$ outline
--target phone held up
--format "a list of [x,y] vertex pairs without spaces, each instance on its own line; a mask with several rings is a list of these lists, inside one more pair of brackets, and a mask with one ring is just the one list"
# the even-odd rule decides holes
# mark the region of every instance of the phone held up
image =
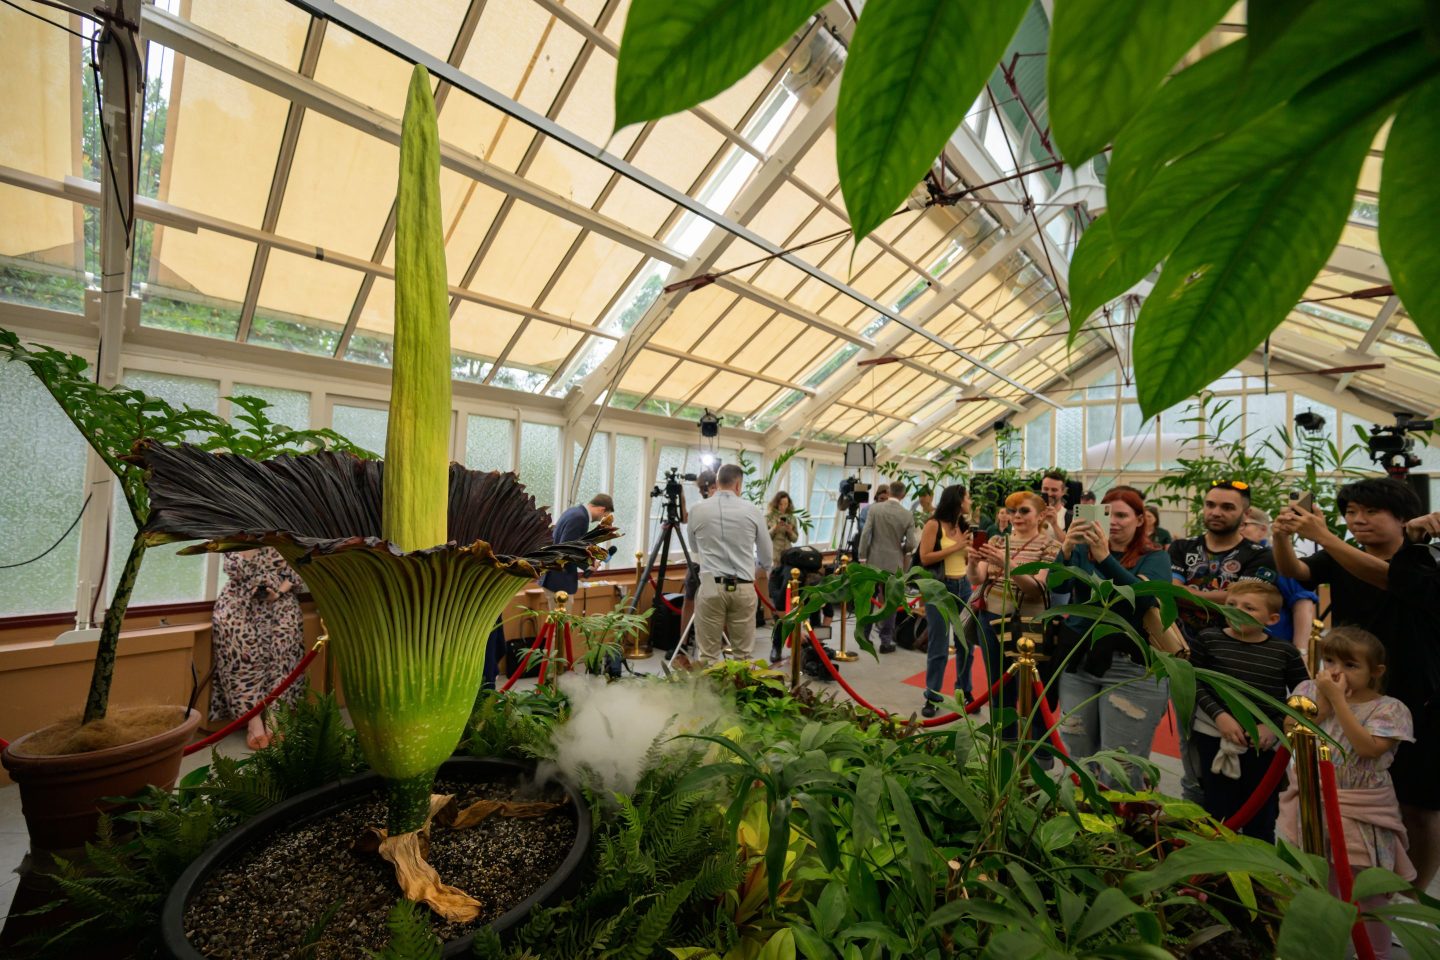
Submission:
[[1290,503],[1292,507],[1301,512],[1305,513],[1309,513],[1313,511],[1315,503],[1315,498],[1313,492],[1305,491],[1293,491],[1290,495]]
[[1092,523],[1099,524],[1107,522],[1110,511],[1110,504],[1078,504],[1075,509],[1075,518]]

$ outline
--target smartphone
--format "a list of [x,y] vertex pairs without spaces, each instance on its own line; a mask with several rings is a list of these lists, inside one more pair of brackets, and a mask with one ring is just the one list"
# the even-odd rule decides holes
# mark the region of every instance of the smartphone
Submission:
[[1308,491],[1295,491],[1290,494],[1291,506],[1300,511],[1306,513],[1312,512],[1315,504],[1315,498],[1313,493]]
[[976,528],[972,528],[972,533],[971,548],[978,548],[984,545],[990,537],[986,531]]
[[1075,509],[1075,518],[1098,524],[1108,521],[1110,510],[1109,504],[1078,504]]

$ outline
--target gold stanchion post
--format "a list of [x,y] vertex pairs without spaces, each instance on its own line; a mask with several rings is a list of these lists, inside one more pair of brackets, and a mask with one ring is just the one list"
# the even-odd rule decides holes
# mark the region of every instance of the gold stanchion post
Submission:
[[[798,689],[802,682],[802,670],[803,654],[801,625],[797,624],[794,628],[791,638],[791,673],[792,689]],[[795,600],[798,599],[798,592],[800,581],[800,569],[791,567],[787,599],[787,612],[793,608]]]
[[[839,637],[837,653],[833,660],[843,662],[851,662],[858,659],[858,654],[847,650],[846,624],[847,616],[847,605],[843,597],[837,610],[838,616],[834,622],[838,622]],[[850,560],[849,554],[840,554],[839,571],[843,577],[847,573]]]
[[[653,648],[649,634],[648,622],[645,629],[626,639],[624,653],[625,658],[629,660],[641,660],[650,658],[653,654]],[[640,593],[644,586],[640,579],[643,574],[646,555],[643,551],[636,551],[634,555],[635,559],[635,601],[638,606]],[[657,603],[661,600],[661,596],[656,596]],[[663,597],[663,584],[660,592]]]
[[[1320,745],[1314,731],[1297,723],[1290,732],[1290,748],[1296,769],[1298,792],[1301,844],[1306,853],[1325,856],[1323,817],[1321,806],[1319,774],[1317,763]],[[1318,707],[1311,699],[1299,695],[1288,698],[1287,705],[1313,722],[1318,718]]]
[[[1038,677],[1037,666],[1038,661],[1048,659],[1044,654],[1038,653],[1039,645],[1033,622],[1025,621],[1024,631],[1015,641],[1015,650],[1006,653],[1015,660],[1008,672],[1016,674],[1016,708],[1023,722],[1028,722],[1035,708],[1034,685]],[[1028,724],[1021,729],[1028,729]]]
[[1325,625],[1319,620],[1312,620],[1307,649],[1307,667],[1312,678],[1318,676],[1321,663],[1321,640]]

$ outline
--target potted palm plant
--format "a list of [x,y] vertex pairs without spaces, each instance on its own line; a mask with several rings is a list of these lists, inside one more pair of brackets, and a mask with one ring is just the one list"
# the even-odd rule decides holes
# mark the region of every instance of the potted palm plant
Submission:
[[[259,543],[275,548],[305,581],[323,617],[362,752],[383,785],[387,822],[370,830],[364,845],[392,863],[404,897],[424,902],[447,921],[467,924],[483,914],[481,902],[445,882],[425,858],[433,820],[456,829],[470,819],[448,797],[433,794],[437,773],[459,743],[480,685],[485,646],[496,616],[520,586],[544,570],[602,558],[598,544],[617,535],[608,518],[581,540],[553,544],[550,519],[512,474],[482,473],[448,462],[451,385],[449,319],[440,200],[438,135],[428,73],[417,65],[411,80],[403,119],[396,215],[395,343],[385,461],[366,461],[344,453],[324,452],[265,461],[148,440],[137,449],[148,474],[153,506],[143,532],[149,543],[204,540],[186,551],[248,549]],[[166,910],[180,912],[199,873],[177,884]],[[286,828],[278,819],[263,825],[268,831]]]
[[[122,626],[148,544],[138,531],[127,551],[100,628],[91,680],[82,713],[17,739],[3,752],[3,764],[19,785],[32,848],[46,850],[74,848],[93,837],[102,797],[131,796],[147,785],[167,786],[175,780],[183,747],[200,718],[197,712],[176,706],[111,709],[110,693]],[[150,516],[150,502],[143,467],[128,456],[136,444],[145,441],[174,443],[189,438],[207,448],[264,456],[287,450],[338,448],[363,453],[331,430],[293,430],[269,420],[266,400],[250,397],[230,398],[241,411],[233,424],[208,411],[175,407],[164,400],[125,386],[105,387],[90,379],[84,358],[39,345],[24,345],[12,331],[0,329],[0,358],[24,364],[43,385],[115,477],[137,532]]]

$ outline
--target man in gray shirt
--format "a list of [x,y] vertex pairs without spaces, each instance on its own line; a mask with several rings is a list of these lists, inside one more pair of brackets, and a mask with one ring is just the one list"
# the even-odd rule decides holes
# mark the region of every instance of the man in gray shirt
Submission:
[[757,569],[766,570],[772,565],[772,547],[768,531],[759,509],[739,496],[744,471],[737,465],[727,463],[717,471],[716,494],[689,509],[688,526],[695,558],[700,568],[700,583],[696,603],[695,626],[699,664],[702,668],[720,660],[727,633],[733,646],[748,653],[753,643],[758,596],[753,586]]
[[[858,552],[859,560],[874,568],[888,572],[903,572],[908,568],[916,546],[913,513],[901,503],[907,489],[903,482],[895,481],[889,485],[889,498],[872,504],[866,524],[861,534]],[[894,637],[896,618],[894,614],[879,622],[880,652],[889,653],[895,650]]]

